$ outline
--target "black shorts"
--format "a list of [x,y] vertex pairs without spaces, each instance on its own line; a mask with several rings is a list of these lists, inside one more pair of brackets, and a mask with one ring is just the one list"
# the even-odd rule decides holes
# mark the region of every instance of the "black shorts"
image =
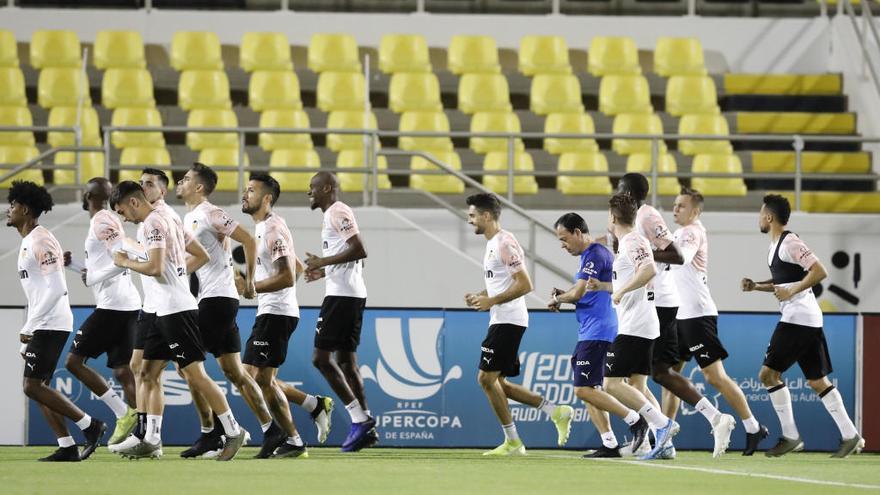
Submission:
[[25,350],[25,364],[23,376],[27,378],[35,378],[45,381],[52,377],[56,369],[58,361],[68,339],[70,332],[50,330],[35,330]]
[[181,369],[194,362],[200,362],[205,360],[205,354],[199,333],[198,322],[198,312],[194,309],[157,317],[154,329],[148,336],[143,358],[147,360],[174,360]]
[[239,330],[236,320],[239,307],[239,300],[227,297],[213,297],[202,299],[199,303],[199,327],[201,339],[205,350],[216,356],[241,352],[241,346]]
[[763,365],[781,373],[786,371],[797,361],[805,377],[809,380],[817,380],[830,374],[833,370],[827,344],[822,327],[811,327],[783,322],[779,322],[771,338]]
[[520,375],[519,346],[526,327],[510,324],[495,324],[489,326],[487,335],[481,345],[481,353],[479,369],[485,371],[500,371],[502,376],[513,377]]
[[634,374],[645,375],[651,375],[651,365],[654,340],[630,335],[618,335],[612,344],[607,356],[605,377],[629,377]]
[[589,340],[578,342],[571,359],[571,364],[574,375],[574,387],[589,387],[596,388],[601,387],[603,382],[608,349],[610,348],[611,342],[599,340]]
[[260,368],[278,368],[285,362],[288,349],[288,345],[290,337],[298,325],[299,317],[271,314],[260,314],[256,318],[251,335],[247,341],[243,359],[243,363]]
[[679,353],[679,331],[676,323],[677,307],[656,307],[659,323],[660,336],[655,340],[652,355],[652,367],[654,368],[675,366],[680,360]]
[[138,312],[136,323],[136,330],[133,349],[143,351],[144,349],[147,336],[151,329],[155,325],[156,313],[147,313],[142,310]]
[[700,368],[704,368],[719,360],[725,360],[729,355],[718,337],[717,322],[717,316],[703,316],[701,317],[678,320],[679,334],[682,338],[683,344],[693,356]]
[[130,362],[137,326],[138,311],[121,311],[98,308],[86,319],[75,336],[70,349],[70,353],[87,358],[96,358],[102,354],[107,353],[107,368],[127,367]]
[[360,298],[341,296],[326,296],[323,301],[317,322],[314,344],[315,348],[327,351],[338,351],[355,352],[359,344],[364,310],[366,302],[366,298]]

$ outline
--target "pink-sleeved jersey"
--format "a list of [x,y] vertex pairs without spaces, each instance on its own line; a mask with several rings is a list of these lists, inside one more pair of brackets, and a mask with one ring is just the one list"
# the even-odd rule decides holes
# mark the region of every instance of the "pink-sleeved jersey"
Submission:
[[72,331],[73,317],[70,307],[66,282],[63,272],[63,251],[60,244],[51,232],[43,226],[38,226],[22,239],[17,265],[21,284],[27,299],[27,320],[20,332],[25,335],[31,335],[37,330]]
[[[619,304],[615,305],[618,318],[618,334],[653,339],[659,337],[659,321],[653,301],[653,292],[648,288],[649,284],[624,294]],[[633,230],[618,241],[618,252],[613,265],[612,287],[615,292],[624,287],[635,277],[638,269],[647,264],[654,263],[653,253],[649,241],[637,232]]]
[[[636,219],[636,228],[639,234],[648,240],[653,250],[663,250],[673,242],[673,237],[662,216],[654,207],[646,204],[639,208]],[[657,273],[649,287],[653,288],[655,297],[655,305],[659,307],[678,307],[680,302],[674,281],[670,272],[671,266],[665,263],[656,263]]]
[[185,215],[183,222],[185,229],[202,244],[209,256],[209,261],[196,271],[199,281],[199,288],[198,299],[213,297],[226,297],[235,299],[239,298],[234,279],[234,270],[229,236],[235,231],[239,223],[233,219],[222,209],[205,200]]
[[[273,212],[263,221],[256,224],[255,233],[257,248],[257,262],[255,276],[256,281],[261,281],[276,275],[278,271],[275,264],[278,259],[286,258],[289,267],[295,274],[295,252],[291,233],[284,219],[278,214]],[[296,296],[296,287],[295,282],[293,286],[274,292],[258,294],[258,306],[257,315],[270,314],[299,317],[300,313]]]
[[[358,226],[351,208],[340,201],[335,201],[324,213],[322,231],[322,253],[324,257],[336,255],[347,249],[347,241],[359,233]],[[325,296],[343,296],[361,298],[367,298],[367,292],[363,276],[363,259],[351,262],[324,267],[326,280]]]
[[687,319],[705,316],[716,316],[718,312],[709,290],[707,277],[708,259],[708,241],[706,229],[698,219],[693,223],[677,230],[674,234],[674,240],[684,259],[682,265],[672,267],[671,271],[678,290],[680,303],[677,315],[677,319]]
[[[823,315],[814,294],[810,288],[796,294],[786,301],[780,301],[781,321],[794,324],[812,327],[823,327]],[[794,233],[790,233],[782,239],[782,244],[779,248],[779,257],[781,261],[799,265],[805,270],[809,270],[818,260],[812,250]],[[771,243],[768,256],[768,265],[772,265],[777,243]],[[796,283],[787,283],[779,286],[790,287]]]
[[[141,276],[141,281],[144,294],[142,311],[149,313],[156,313],[157,309],[156,298],[161,295],[161,288],[154,277]],[[160,199],[153,204],[156,211],[158,211],[171,222],[179,227],[184,233],[186,245],[193,240],[189,231],[182,228],[182,222],[179,215],[164,200]],[[138,227],[138,241],[142,248],[145,248],[141,240],[143,224]]]
[[[507,290],[514,283],[513,274],[526,269],[524,252],[513,234],[504,230],[499,230],[487,243],[483,263],[485,284],[487,293],[491,298]],[[524,295],[505,303],[496,305],[490,308],[490,325],[499,324],[511,324],[526,327],[528,326],[528,313]]]
[[116,215],[107,210],[100,210],[90,219],[90,227],[84,244],[85,252],[86,282],[93,292],[97,308],[120,311],[133,311],[141,308],[141,299],[133,283],[130,271],[116,266],[113,261],[113,253],[122,249],[122,245],[125,235],[122,223]]
[[[157,208],[143,221],[138,231],[138,240],[148,255],[155,249],[164,248],[164,258],[162,262],[162,274],[157,277],[142,277],[146,281],[150,279],[155,285],[149,289],[144,285],[145,299],[149,299],[155,306],[155,312],[159,317],[180,312],[199,309],[197,303],[189,289],[189,278],[186,269],[186,244],[184,238],[184,230],[168,213]],[[148,289],[156,293],[147,294]]]

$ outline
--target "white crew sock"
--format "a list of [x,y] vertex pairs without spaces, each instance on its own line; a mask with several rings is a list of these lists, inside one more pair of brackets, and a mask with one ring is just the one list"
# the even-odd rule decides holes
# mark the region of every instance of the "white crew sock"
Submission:
[[618,448],[618,442],[615,435],[613,431],[609,431],[609,432],[601,434],[602,443],[604,447],[611,449]]
[[543,398],[541,405],[539,407],[543,412],[552,417],[552,413],[553,414],[557,406],[551,402],[550,402]]
[[366,414],[361,407],[357,399],[348,404],[345,407],[350,415],[352,423],[360,423],[364,422],[368,419]]
[[519,440],[518,432],[517,432],[515,422],[508,425],[501,425],[505,436],[506,441],[510,441],[510,442]]
[[784,384],[779,386],[768,389],[768,393],[781,424],[783,436],[790,439],[795,439],[799,438],[799,433],[793,415],[793,411],[790,392]]
[[665,416],[649,402],[647,402],[639,409],[638,413],[643,416],[652,428],[656,430],[665,427],[669,421],[667,417]]
[[304,401],[301,406],[305,410],[310,413],[314,411],[318,406],[318,400],[316,396],[311,395],[307,395]]
[[760,430],[760,425],[753,415],[751,417],[741,420],[747,433],[752,434],[756,433]]
[[88,414],[85,414],[81,419],[75,422],[76,426],[80,428],[82,430],[86,430],[84,429],[88,428],[91,423],[92,419]]
[[100,396],[100,400],[106,404],[113,412],[117,419],[124,417],[128,411],[128,406],[116,392],[111,388],[109,388],[104,394]]
[[844,406],[842,397],[838,390],[832,386],[821,394],[820,397],[825,407],[837,425],[843,439],[850,439],[855,437],[858,433],[852,421],[848,415]]
[[627,414],[623,419],[629,427],[638,422],[641,416],[635,411],[630,409]]
[[214,428],[213,426],[201,426],[201,428],[200,429],[202,434],[208,434],[212,432]]
[[239,425],[235,419],[230,408],[230,410],[218,415],[222,425],[224,432],[227,437],[234,437],[238,436],[241,432]]
[[147,428],[144,440],[146,442],[155,445],[161,442],[161,433],[162,415],[151,415],[147,414]]
[[287,443],[291,445],[300,447],[304,445],[302,440],[299,434],[298,433],[293,436],[287,439]]
[[65,436],[67,437],[62,437],[57,439],[58,445],[62,448],[66,448],[71,447],[75,445],[75,442],[72,436]]
[[261,424],[261,429],[264,434],[272,425],[272,420],[270,420],[270,421],[264,424]]
[[714,405],[709,402],[707,398],[703,397],[695,406],[695,409],[699,412],[712,424],[716,416],[720,414],[720,412]]

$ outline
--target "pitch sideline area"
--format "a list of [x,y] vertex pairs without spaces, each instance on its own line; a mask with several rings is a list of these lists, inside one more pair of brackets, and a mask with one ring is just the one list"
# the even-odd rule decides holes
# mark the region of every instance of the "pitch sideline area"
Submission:
[[829,459],[826,453],[803,453],[770,460],[761,455],[743,459],[737,451],[715,461],[707,452],[680,452],[677,460],[646,463],[632,460],[584,460],[574,451],[531,450],[526,458],[484,459],[478,449],[373,449],[356,454],[344,454],[333,448],[312,448],[308,459],[251,460],[257,449],[245,448],[233,463],[179,459],[180,447],[165,448],[166,457],[160,460],[124,461],[102,448],[88,461],[77,464],[42,464],[34,460],[51,452],[51,447],[0,447],[0,485],[4,494],[115,493],[177,493],[252,494],[294,490],[300,493],[349,493],[366,494],[415,493],[422,495],[458,493],[571,493],[635,493],[670,494],[701,493],[749,495],[791,493],[796,490],[798,494],[880,493],[880,456],[866,453],[843,460]]

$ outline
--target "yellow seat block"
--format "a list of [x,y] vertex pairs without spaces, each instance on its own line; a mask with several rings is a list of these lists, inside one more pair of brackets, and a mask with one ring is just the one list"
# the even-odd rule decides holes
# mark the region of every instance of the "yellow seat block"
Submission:
[[[368,129],[372,130],[378,128],[377,121],[375,115],[371,112],[366,113],[362,111],[334,111],[328,116],[327,129]],[[364,144],[364,135],[354,134],[327,134],[327,147],[336,152],[348,149],[356,149],[363,150]]]
[[322,72],[318,78],[317,91],[317,104],[320,110],[327,112],[342,110],[363,110],[365,101],[365,81],[363,73],[343,72]]
[[[372,174],[342,172],[343,169],[350,168],[365,168],[363,150],[357,150],[351,149],[340,151],[337,157],[336,166],[340,170],[337,174],[340,184],[340,189],[344,192],[360,192],[364,190],[365,184],[365,175],[367,183],[366,187],[372,190],[373,178]],[[387,174],[380,173],[378,176],[378,189],[391,189],[391,183]],[[379,170],[387,170],[387,159],[383,156],[377,156],[377,166]]]
[[[225,166],[238,166],[239,162],[239,148],[208,148],[202,150],[199,155],[198,161],[204,164],[212,167]],[[238,177],[239,175],[237,170],[217,170],[218,180],[215,191],[238,191]],[[246,185],[249,162],[248,156],[245,152],[243,156],[244,176],[242,179]]]
[[113,68],[146,69],[145,48],[141,34],[137,31],[124,31],[102,30],[97,33],[94,46],[94,63],[95,67],[102,70]]
[[185,70],[180,77],[178,87],[178,103],[181,108],[188,111],[196,109],[231,109],[229,81],[225,71],[221,70]]
[[[649,183],[652,183],[651,170],[652,170],[651,155],[643,153],[629,155],[626,165],[626,172],[641,173],[648,178]],[[681,189],[681,185],[676,177],[658,177],[658,188],[657,190],[659,195],[678,195]],[[673,173],[677,172],[677,165],[674,156],[670,154],[665,153],[658,156],[657,169],[659,173]]]
[[839,95],[843,93],[842,74],[807,74],[803,75],[793,74],[724,74],[724,86],[726,94],[764,94],[787,95]]
[[465,114],[488,111],[496,111],[507,112],[513,109],[510,101],[509,86],[506,78],[503,74],[489,73],[467,73],[460,76],[458,90],[458,108]]
[[[847,191],[843,192],[827,191],[802,191],[800,207],[802,211],[822,213],[880,213],[880,193],[874,192],[859,192]],[[790,191],[777,192],[788,198],[793,208],[795,204],[794,193]]]
[[[145,127],[162,127],[162,119],[158,110],[154,108],[118,108],[113,112],[111,126]],[[111,141],[114,147],[118,148],[139,147],[165,147],[165,141],[162,132],[128,132],[114,131],[111,135]]]
[[[693,188],[699,190],[704,196],[745,196],[748,191],[742,177],[722,178],[712,178],[694,177],[691,182]],[[706,173],[719,173],[742,174],[743,170],[740,159],[735,155],[696,155],[693,161],[692,170],[693,174]]]
[[[94,107],[85,107],[80,110],[81,144],[85,146],[102,146],[102,137],[98,115]],[[77,122],[77,107],[55,107],[50,110],[47,124],[51,127],[74,127]],[[70,146],[75,146],[75,132],[64,132],[54,131],[48,133],[47,140],[48,144],[53,147]]]
[[541,73],[557,73],[568,74],[572,72],[566,40],[559,36],[526,36],[521,39],[518,55],[518,70],[525,75],[530,76]]
[[439,81],[434,73],[396,73],[391,76],[389,87],[389,106],[396,114],[410,111],[438,111],[443,109],[440,97]]
[[0,67],[0,105],[5,106],[26,106],[27,102],[25,90],[25,84],[22,71],[17,67]]
[[[678,134],[687,135],[706,135],[729,136],[729,128],[726,118],[722,115],[704,114],[684,115],[679,121]],[[708,154],[731,154],[733,150],[732,144],[727,140],[712,141],[702,140],[682,140],[678,141],[678,150],[685,155]]]
[[297,75],[291,71],[267,71],[259,70],[252,73],[249,86],[249,106],[256,112],[278,109],[302,109],[302,102],[300,96],[300,87]]
[[653,113],[647,79],[640,75],[611,75],[601,78],[599,94],[599,108],[602,113],[613,116],[623,113]]
[[32,36],[30,46],[30,65],[37,69],[41,69],[53,67],[81,68],[82,62],[82,51],[80,41],[75,31],[69,30],[36,30]]
[[221,45],[218,37],[214,32],[194,31],[177,32],[173,35],[171,47],[171,66],[177,71],[200,70],[222,70],[224,66],[221,54]]
[[[612,133],[617,134],[662,134],[663,130],[662,123],[659,117],[655,114],[621,114],[614,118]],[[652,141],[648,139],[627,139],[615,138],[612,142],[612,149],[619,154],[626,155],[637,153],[652,153]],[[666,145],[664,141],[659,140],[658,152],[662,153],[666,153]]]
[[89,94],[88,83],[79,68],[55,68],[45,68],[40,72],[38,80],[38,102],[40,106],[47,109],[59,106],[76,106],[81,98],[84,105],[91,105]]
[[[105,162],[104,153],[98,152],[81,152],[79,168],[80,172],[80,179],[79,184],[84,184],[89,180],[96,177],[104,177]],[[56,185],[70,185],[77,184],[75,170],[54,169],[53,172],[53,183]],[[76,165],[76,152],[59,152],[55,155],[54,162],[55,165]]]
[[660,37],[657,42],[654,53],[654,70],[659,76],[667,77],[678,75],[692,75],[701,76],[706,74],[703,49],[699,40],[695,38]]
[[272,170],[273,168],[277,169],[281,167],[299,167],[320,168],[321,164],[317,152],[311,149],[279,149],[272,152],[270,159],[270,174],[279,182],[282,192],[305,192],[309,190],[310,181],[314,173],[310,172],[289,172],[278,170]]
[[[400,117],[399,132],[413,132],[418,131],[429,132],[449,132],[450,126],[448,119],[444,112],[406,112]],[[445,150],[450,151],[454,148],[450,137],[423,137],[401,136],[398,142],[398,147],[403,150]]]
[[687,114],[715,114],[720,113],[717,100],[717,91],[713,80],[707,76],[671,76],[668,81],[666,88],[666,111],[675,117]]
[[[259,124],[260,128],[281,128],[304,129],[311,127],[308,115],[304,110],[285,109],[281,110],[266,110],[261,114]],[[313,143],[310,133],[297,134],[259,133],[259,144],[262,149],[269,151],[284,149],[298,149],[309,150],[313,148]]]
[[17,42],[13,33],[7,30],[0,30],[0,67],[19,67],[19,62],[17,46]]
[[[517,133],[521,132],[521,125],[518,116],[513,112],[480,112],[473,115],[470,126],[470,131],[474,133],[502,132]],[[478,137],[472,137],[470,140],[470,148],[478,153],[486,153],[492,151],[506,151],[508,148],[508,139],[504,138]],[[523,141],[519,138],[514,138],[514,145],[516,150],[525,150]]]
[[612,193],[612,187],[608,177],[588,176],[567,176],[562,174],[566,172],[600,172],[608,174],[608,166],[606,157],[600,152],[567,152],[560,155],[558,162],[558,170],[560,174],[557,180],[557,188],[562,194],[571,195],[606,195]]
[[[236,115],[232,110],[212,109],[199,109],[191,111],[187,120],[187,127],[207,127],[234,128],[238,126],[238,121]],[[239,148],[239,136],[233,132],[227,133],[187,132],[186,140],[187,146],[196,151],[208,148]]]
[[[801,168],[804,173],[834,173],[849,174],[860,173],[865,174],[871,172],[871,155],[866,152],[825,152],[803,151],[801,158]],[[752,170],[757,173],[791,173],[796,171],[796,157],[794,152],[782,151],[753,151],[751,154]]]
[[243,35],[240,47],[240,65],[243,70],[248,73],[259,70],[266,71],[291,71],[293,67],[289,42],[286,34],[274,32],[250,32]]
[[494,37],[479,35],[454,35],[451,40],[447,53],[447,66],[452,73],[457,75],[477,73],[500,73],[500,66],[497,47]]
[[[589,114],[581,113],[551,113],[545,118],[544,133],[551,134],[591,134],[595,133],[594,121]],[[544,149],[550,153],[557,154],[579,152],[596,152],[599,148],[595,140],[586,138],[580,139],[573,139],[551,138],[544,139]]]
[[[165,167],[171,165],[170,155],[168,151],[165,147],[149,147],[145,148],[133,147],[128,148],[124,148],[120,156],[120,166],[126,166],[149,167]],[[130,180],[137,182],[140,180],[141,170],[119,170],[119,181]]]
[[[36,158],[39,154],[38,148],[31,146],[0,146],[0,175],[4,175],[14,168]],[[0,183],[0,188],[9,188],[12,182],[16,180],[31,181],[41,185],[45,183],[44,182],[42,170],[30,168],[22,171],[5,180]]]
[[424,37],[420,35],[400,34],[390,34],[381,36],[379,50],[379,67],[382,72],[390,74],[405,72],[428,72],[432,71],[427,43]]
[[112,68],[105,71],[102,81],[102,105],[110,109],[114,109],[122,107],[143,107],[150,108],[155,107],[154,90],[152,78],[149,72],[145,69]]
[[[506,171],[510,168],[508,164],[508,152],[494,151],[486,154],[483,164],[484,171]],[[524,175],[514,176],[514,194],[537,194],[538,188],[537,182],[534,176]],[[483,186],[498,194],[506,194],[508,190],[508,177],[504,175],[483,175]],[[528,172],[534,172],[534,165],[531,155],[523,151],[515,153],[513,166],[515,171]]]
[[310,40],[308,51],[308,68],[317,73],[330,72],[362,72],[362,67],[359,59],[357,43],[353,36],[346,34],[321,33],[313,35]]
[[[449,174],[441,175],[415,174],[410,177],[410,188],[417,189],[439,194],[460,194],[464,192],[464,183],[459,179]],[[456,170],[461,170],[461,161],[459,155],[454,151],[445,151],[433,150],[429,152],[439,161]],[[410,167],[412,171],[435,170],[442,170],[433,163],[423,157],[415,156],[410,159]]]
[[736,116],[737,132],[742,133],[793,134],[840,134],[847,135],[856,133],[856,113],[820,113],[798,112],[739,112]]
[[588,52],[588,71],[596,77],[615,74],[641,74],[638,56],[638,49],[634,40],[628,37],[611,37],[597,36],[592,38]]
[[[0,126],[12,126],[29,127],[33,125],[32,115],[28,108],[23,106],[7,106],[9,107],[0,106]],[[29,131],[24,131],[20,132],[0,132],[0,146],[33,146],[35,143],[35,138],[33,132]]]
[[580,113],[585,110],[582,102],[581,87],[578,79],[572,74],[536,74],[532,80],[530,92],[530,107],[533,112],[539,115],[545,115],[551,113],[559,113],[563,112]]

